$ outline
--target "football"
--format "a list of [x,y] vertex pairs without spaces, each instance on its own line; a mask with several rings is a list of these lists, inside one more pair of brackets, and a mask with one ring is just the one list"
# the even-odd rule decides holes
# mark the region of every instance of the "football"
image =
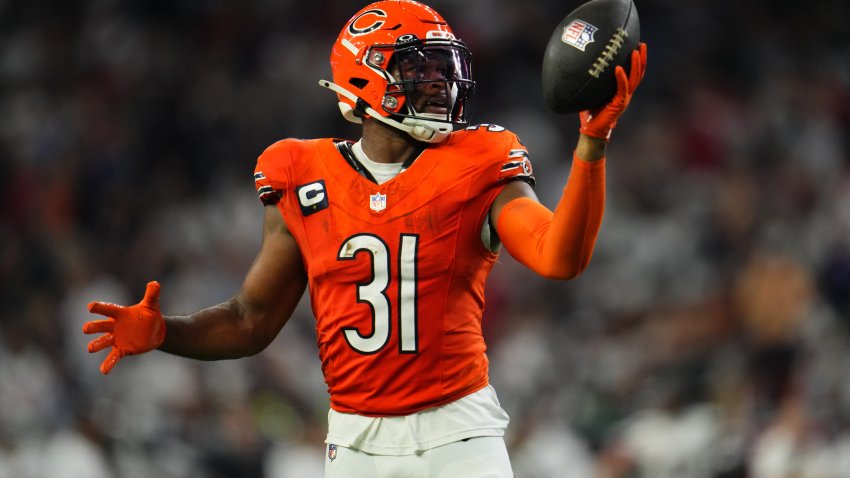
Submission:
[[630,54],[639,44],[640,30],[638,14],[633,0],[591,0],[575,9],[560,22],[550,38],[545,50],[542,66],[542,88],[546,106],[555,113],[566,114],[599,107],[608,102],[616,92],[615,66],[620,65],[629,70]]

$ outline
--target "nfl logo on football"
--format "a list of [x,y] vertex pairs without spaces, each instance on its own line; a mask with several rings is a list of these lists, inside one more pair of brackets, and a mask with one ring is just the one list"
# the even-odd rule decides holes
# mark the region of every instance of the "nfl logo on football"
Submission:
[[381,193],[377,193],[370,196],[370,209],[376,212],[380,212],[386,208],[386,202],[387,196]]
[[598,29],[598,28],[588,23],[581,20],[573,20],[565,27],[562,36],[562,41],[566,44],[570,45],[582,51],[585,51],[585,46],[594,41],[593,36]]

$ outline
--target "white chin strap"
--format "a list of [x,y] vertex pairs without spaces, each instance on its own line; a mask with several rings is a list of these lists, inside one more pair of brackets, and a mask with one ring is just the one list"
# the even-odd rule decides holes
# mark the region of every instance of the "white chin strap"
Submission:
[[[406,117],[400,122],[388,117],[383,116],[367,105],[366,113],[377,120],[407,133],[416,140],[429,143],[439,143],[444,141],[452,131],[452,125],[441,121],[437,121],[426,118],[429,116],[442,117],[441,115],[421,114],[422,117]],[[332,82],[325,80],[319,80],[319,85],[329,89],[347,98],[356,104],[359,99],[355,94]],[[340,102],[339,106],[342,113],[347,120],[356,123],[361,123],[361,119],[354,115],[352,108],[346,103]]]

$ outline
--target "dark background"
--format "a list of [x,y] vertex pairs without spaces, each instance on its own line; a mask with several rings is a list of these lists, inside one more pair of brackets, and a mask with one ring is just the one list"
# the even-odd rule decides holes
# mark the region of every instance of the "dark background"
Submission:
[[[490,280],[485,329],[490,346],[491,378],[513,420],[507,438],[518,477],[705,477],[826,478],[850,476],[850,376],[847,365],[850,294],[850,5],[842,0],[816,2],[639,0],[643,40],[649,44],[649,72],[609,146],[607,211],[593,261],[585,275],[567,283],[540,280],[505,254]],[[328,55],[341,26],[366,3],[270,1],[0,1],[0,477],[321,477],[327,406],[308,305],[303,304],[272,346],[256,358],[203,364],[158,353],[123,360],[107,379],[96,370],[104,354],[89,356],[81,330],[89,300],[135,303],[149,280],[160,280],[165,313],[186,313],[220,302],[234,293],[259,246],[262,209],[252,185],[253,162],[266,146],[282,137],[358,137],[358,130],[341,119],[333,95],[316,84],[329,76]],[[432,1],[473,52],[477,92],[474,122],[501,124],[518,133],[530,150],[543,202],[554,208],[567,176],[579,120],[545,111],[540,90],[540,60],[553,27],[580,2],[490,0]]]

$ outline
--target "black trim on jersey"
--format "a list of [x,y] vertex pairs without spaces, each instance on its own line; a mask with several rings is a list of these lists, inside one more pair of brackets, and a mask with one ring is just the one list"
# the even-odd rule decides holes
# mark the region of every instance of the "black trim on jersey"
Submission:
[[425,146],[421,145],[416,147],[408,158],[403,162],[401,171],[403,171],[409,168],[413,163],[421,154],[426,148]]
[[500,181],[504,181],[506,183],[517,180],[525,182],[534,188],[536,184],[536,179],[532,176],[519,175],[521,176],[513,176],[501,179]]
[[271,186],[266,185],[259,188],[257,190],[259,198],[264,206],[277,205],[282,198],[283,192],[275,189]]
[[522,166],[522,161],[518,161],[514,162],[506,163],[502,166],[501,171],[507,171],[509,170],[518,168]]
[[343,157],[355,171],[367,179],[377,184],[377,181],[364,165],[357,159],[352,149],[352,143],[348,141],[339,141],[334,144]]
[[[356,158],[352,148],[353,142],[342,140],[334,143],[337,149],[343,157],[356,172],[372,182],[378,184],[378,182],[365,166]],[[413,163],[421,154],[425,150],[425,146],[417,146],[406,160],[402,164],[401,172],[410,167]]]

